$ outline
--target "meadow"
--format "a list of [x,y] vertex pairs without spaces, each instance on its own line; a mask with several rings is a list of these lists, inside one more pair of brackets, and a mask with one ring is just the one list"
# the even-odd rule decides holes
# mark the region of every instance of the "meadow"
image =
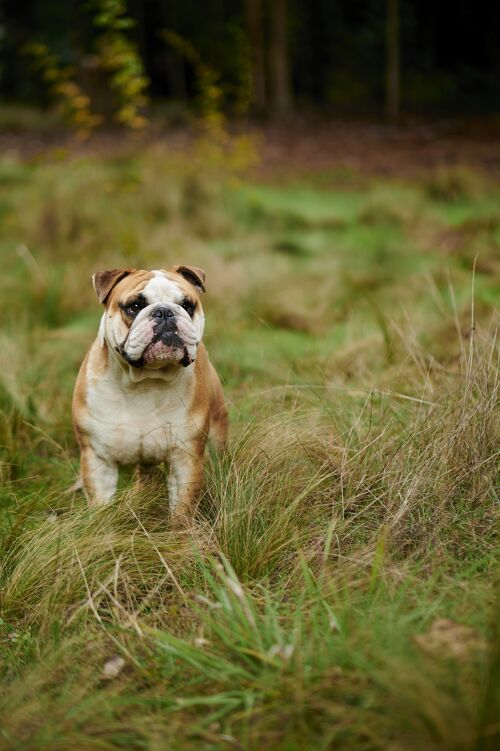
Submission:
[[[377,176],[332,168],[287,177],[260,175],[247,163],[255,147],[240,140],[222,145],[201,141],[176,152],[156,143],[109,153],[72,153],[60,148],[26,159],[4,156],[0,161],[1,260],[0,490],[0,749],[31,751],[241,749],[394,751],[494,749],[499,732],[498,507],[498,349],[495,337],[500,269],[500,187],[482,171],[458,166],[425,171],[419,177]],[[127,266],[160,268],[180,261],[203,267],[207,276],[205,342],[223,380],[232,419],[228,454],[208,454],[204,497],[190,530],[169,531],[163,476],[145,493],[136,493],[126,472],[115,504],[90,512],[81,494],[66,493],[78,474],[78,454],[70,420],[71,393],[81,360],[96,332],[101,312],[90,282],[94,270]]]

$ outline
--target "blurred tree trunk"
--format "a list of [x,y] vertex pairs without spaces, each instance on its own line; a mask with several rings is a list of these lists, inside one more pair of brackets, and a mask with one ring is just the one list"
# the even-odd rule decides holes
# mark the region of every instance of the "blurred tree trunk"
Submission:
[[165,55],[165,64],[168,87],[171,97],[178,100],[185,101],[187,97],[187,90],[184,66],[184,62],[177,51],[173,50],[167,49]]
[[288,23],[287,0],[271,0],[270,5],[271,36],[269,53],[270,73],[272,88],[272,99],[271,104],[273,112],[279,116],[284,116],[292,111],[292,97],[289,68],[287,37]]
[[259,114],[264,113],[266,108],[266,89],[264,55],[263,30],[262,0],[245,0],[245,9],[251,60],[252,92],[252,104],[255,111]]
[[[171,98],[183,101],[187,100],[187,90],[185,66],[185,62],[178,51],[168,46],[165,50],[165,70],[168,88]],[[178,18],[177,3],[171,0],[169,2],[160,4],[164,21],[165,27],[176,32],[178,31]]]
[[386,35],[386,115],[388,120],[394,124],[398,121],[400,113],[400,57],[399,34],[399,0],[387,0]]

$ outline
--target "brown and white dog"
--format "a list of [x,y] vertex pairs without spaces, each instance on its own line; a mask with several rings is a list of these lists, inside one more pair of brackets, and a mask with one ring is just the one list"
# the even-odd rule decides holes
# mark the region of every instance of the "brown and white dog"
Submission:
[[119,465],[137,465],[139,473],[144,466],[170,462],[168,486],[171,513],[180,518],[192,514],[202,487],[203,456],[209,432],[218,446],[223,446],[227,437],[228,419],[220,380],[203,345],[204,317],[200,296],[205,291],[203,270],[190,266],[178,265],[169,269],[150,271],[132,269],[103,271],[94,274],[93,283],[98,299],[105,307],[98,334],[80,369],[73,396],[73,422],[81,453],[81,477],[89,504],[106,504],[116,492]]

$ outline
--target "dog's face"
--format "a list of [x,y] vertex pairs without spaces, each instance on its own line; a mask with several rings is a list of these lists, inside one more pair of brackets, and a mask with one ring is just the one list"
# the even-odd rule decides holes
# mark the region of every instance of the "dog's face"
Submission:
[[106,308],[101,324],[100,332],[108,344],[125,363],[137,369],[159,369],[171,365],[188,366],[195,360],[198,346],[202,338],[204,329],[204,316],[200,296],[204,289],[205,272],[195,267],[179,265],[166,270],[149,271],[132,269],[96,272],[93,277],[94,287],[99,300]]

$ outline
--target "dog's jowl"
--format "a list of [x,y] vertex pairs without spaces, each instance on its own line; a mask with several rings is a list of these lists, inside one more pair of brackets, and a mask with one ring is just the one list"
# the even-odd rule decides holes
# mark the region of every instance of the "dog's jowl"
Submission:
[[200,268],[178,265],[166,270],[149,271],[130,269],[97,272],[93,278],[96,294],[104,309],[98,334],[80,369],[73,398],[73,421],[81,452],[81,472],[84,488],[90,505],[107,503],[115,493],[120,465],[152,465],[167,461],[170,467],[168,483],[170,510],[178,518],[192,515],[202,487],[202,465],[206,442],[210,434],[218,446],[223,446],[227,436],[228,421],[221,383],[202,342],[204,319],[201,296],[205,289],[205,274]]

